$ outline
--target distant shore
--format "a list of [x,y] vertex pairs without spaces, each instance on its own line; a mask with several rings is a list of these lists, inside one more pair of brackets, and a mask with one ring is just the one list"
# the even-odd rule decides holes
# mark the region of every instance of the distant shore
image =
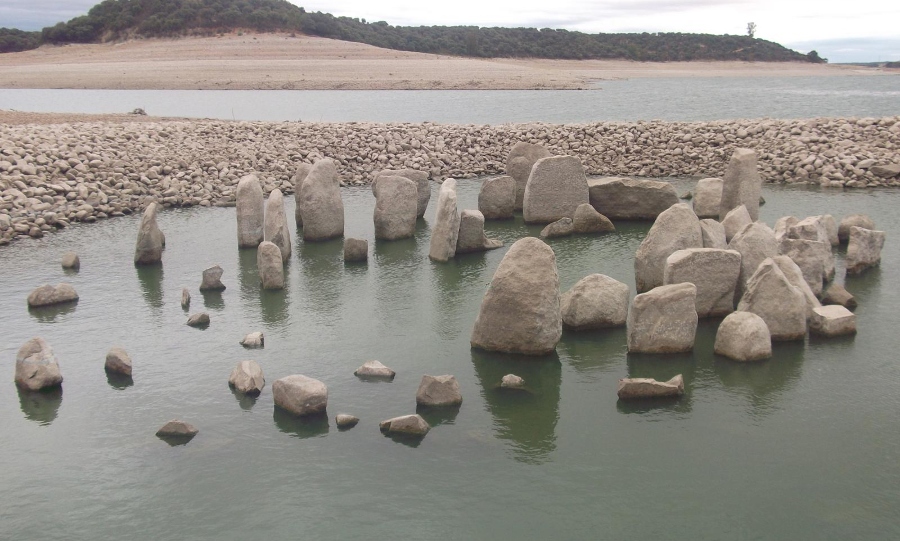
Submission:
[[722,77],[890,75],[900,71],[855,66],[784,62],[680,62],[658,63],[616,60],[477,59],[388,50],[362,44],[321,38],[280,34],[235,34],[216,37],[136,40],[118,43],[53,46],[17,53],[0,54],[0,88],[121,89],[137,90],[190,89],[400,90],[405,89],[511,90],[532,89],[594,89],[605,80],[653,77]]

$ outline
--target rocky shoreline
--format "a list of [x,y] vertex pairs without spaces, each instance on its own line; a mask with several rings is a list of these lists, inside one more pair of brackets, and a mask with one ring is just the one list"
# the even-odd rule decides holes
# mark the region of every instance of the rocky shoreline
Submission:
[[568,154],[580,159],[588,175],[652,177],[720,177],[736,146],[756,150],[761,178],[770,183],[812,183],[838,188],[900,186],[900,116],[880,118],[841,118],[794,120],[743,120],[683,123],[655,121],[630,123],[465,125],[344,123],[192,121],[94,122],[39,125],[0,125],[0,244],[62,228],[74,222],[88,222],[131,213],[155,201],[164,206],[226,206],[234,204],[237,183],[244,174],[257,173],[266,194],[275,189],[292,194],[292,178],[298,166],[324,156],[335,159],[342,186],[367,185],[381,169],[411,168],[427,172],[434,181],[505,174],[508,152],[519,140],[544,146],[553,154]]

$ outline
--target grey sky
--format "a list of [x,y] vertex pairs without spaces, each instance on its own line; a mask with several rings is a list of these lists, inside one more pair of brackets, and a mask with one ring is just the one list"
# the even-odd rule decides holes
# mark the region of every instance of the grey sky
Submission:
[[[832,62],[900,60],[896,23],[900,18],[900,3],[886,0],[857,0],[849,3],[843,0],[587,0],[518,0],[514,2],[490,0],[455,0],[451,2],[424,2],[419,0],[289,0],[309,10],[362,18],[372,21],[384,20],[393,25],[460,25],[549,27],[594,32],[689,32],[723,34],[744,34],[749,21],[757,23],[756,37],[771,40],[803,52],[814,49]],[[98,2],[94,0],[0,0],[0,26],[36,30],[85,13]]]

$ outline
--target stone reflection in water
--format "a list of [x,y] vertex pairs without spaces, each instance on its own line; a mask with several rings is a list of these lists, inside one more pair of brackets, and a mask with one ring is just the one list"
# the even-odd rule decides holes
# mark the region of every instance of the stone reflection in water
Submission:
[[48,425],[56,419],[62,400],[62,387],[58,386],[53,388],[42,391],[30,391],[19,389],[18,390],[21,409],[25,416],[29,420],[34,421],[43,426]]
[[[341,297],[341,277],[344,265],[343,260],[343,238],[332,239],[332,240],[317,242],[304,241],[299,245],[300,273],[303,283],[303,298],[307,300],[309,308],[327,321],[333,321],[340,317]],[[286,285],[285,291],[289,290]]]
[[133,377],[129,375],[125,375],[107,370],[106,373],[108,385],[114,389],[121,390],[125,389],[134,385]]
[[416,411],[432,428],[442,424],[454,424],[455,420],[458,415],[460,410],[460,406],[444,407],[437,407],[417,406]]
[[225,299],[222,291],[202,291],[201,294],[203,298],[204,305],[207,309],[219,311],[223,311],[225,307]]
[[411,307],[419,303],[426,293],[420,289],[426,286],[415,276],[422,271],[422,265],[427,262],[427,256],[418,252],[416,237],[392,241],[376,240],[373,255],[375,275],[374,291],[378,313],[391,315],[393,320],[391,324],[401,328],[414,326],[421,323],[416,318],[417,311],[407,309],[400,309],[396,307]]
[[845,277],[844,286],[856,299],[860,309],[855,310],[858,313],[865,310],[867,305],[874,305],[884,301],[882,300],[881,281],[881,267],[874,267],[869,269],[858,275],[850,275]]
[[64,318],[64,316],[73,313],[76,309],[78,301],[40,307],[28,307],[28,312],[30,316],[42,323],[53,323]]
[[280,431],[298,438],[306,438],[322,436],[326,435],[329,431],[329,419],[327,413],[305,416],[297,416],[277,406],[273,408],[273,418],[276,426]]
[[584,331],[575,331],[564,328],[561,340],[556,349],[562,352],[574,369],[581,373],[588,374],[595,372],[603,373],[616,371],[627,354],[626,337],[626,331],[624,327]]
[[287,323],[290,318],[290,299],[288,285],[286,280],[285,289],[281,290],[265,290],[260,287],[259,292],[259,300],[263,322],[270,326],[278,326]]
[[152,309],[158,309],[162,308],[164,304],[163,283],[163,265],[153,265],[149,266],[135,266],[143,297],[148,306]]
[[[238,403],[240,408],[245,411],[250,411],[256,404],[259,396],[252,396],[238,391],[233,388],[229,388]],[[276,419],[276,424],[278,424],[277,417]]]
[[431,294],[434,314],[433,331],[443,339],[455,339],[462,333],[468,335],[471,331],[470,326],[472,322],[469,310],[462,298],[466,291],[477,285],[479,300],[483,292],[479,285],[490,282],[490,276],[483,277],[486,268],[485,251],[457,256],[445,263],[430,263],[432,289]]
[[259,306],[259,294],[261,290],[261,285],[257,267],[257,248],[245,248],[238,251],[238,277],[242,309],[247,313],[255,313]]
[[[526,463],[539,464],[550,460],[550,455],[556,448],[556,427],[559,417],[559,408],[562,367],[557,353],[542,357],[534,357],[488,352],[478,349],[471,349],[472,361],[490,413],[493,417],[498,439],[510,441],[514,460]],[[525,379],[525,390],[500,389],[500,383],[503,376],[512,373]]]
[[777,403],[784,394],[792,389],[800,377],[806,346],[803,341],[773,343],[773,358],[764,361],[754,362],[738,362],[716,355],[713,367],[718,379],[726,389],[743,389],[750,405],[749,415],[758,416],[777,410]]

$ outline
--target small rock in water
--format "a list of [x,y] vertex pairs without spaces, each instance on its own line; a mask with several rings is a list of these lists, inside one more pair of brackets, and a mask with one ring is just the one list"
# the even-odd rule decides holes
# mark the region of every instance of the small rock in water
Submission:
[[215,266],[205,269],[202,275],[202,282],[200,286],[200,291],[221,291],[226,289],[226,286],[220,281],[224,271],[219,265],[215,265]]
[[64,283],[60,283],[55,286],[49,285],[44,285],[32,291],[29,295],[27,301],[29,307],[39,307],[77,301],[79,297],[75,290],[70,284]]
[[682,375],[680,374],[665,382],[660,382],[654,379],[648,378],[628,378],[620,379],[618,383],[617,392],[619,399],[625,400],[680,396],[684,393],[684,384]]
[[365,239],[351,238],[349,237],[344,239],[344,248],[343,255],[345,263],[356,262],[366,262],[368,257],[368,241]]
[[49,344],[41,338],[36,337],[25,343],[19,350],[16,357],[15,376],[15,382],[17,386],[25,390],[34,391],[60,386],[63,380],[55,354]]
[[572,235],[574,231],[574,224],[572,218],[564,217],[551,223],[540,231],[540,238],[554,238]]
[[357,425],[359,421],[359,418],[352,415],[346,414],[338,414],[335,419],[337,427],[340,429],[348,429],[353,427]]
[[414,414],[392,418],[381,422],[379,425],[380,430],[387,435],[399,435],[422,436],[426,435],[430,428],[427,422],[419,414]]
[[62,256],[61,264],[63,269],[74,270],[80,270],[80,259],[76,252],[67,252]]
[[239,392],[252,396],[256,396],[260,394],[265,384],[264,374],[259,364],[253,360],[246,360],[238,363],[231,373],[228,381],[230,386]]
[[209,326],[210,322],[210,316],[206,313],[199,313],[195,314],[192,314],[187,321],[186,325],[196,328]]
[[376,360],[372,360],[366,362],[353,373],[358,377],[365,378],[377,378],[393,380],[395,376],[395,371],[382,364],[382,363]]
[[857,333],[856,320],[856,316],[845,307],[838,305],[828,305],[814,308],[809,323],[811,333],[817,334],[823,336],[830,337],[853,334]]
[[176,419],[168,422],[161,427],[156,433],[157,436],[164,439],[173,438],[189,440],[195,436],[200,431],[191,424]]
[[263,332],[258,331],[247,334],[239,343],[246,348],[264,348],[264,336]]
[[111,373],[120,374],[126,376],[132,376],[132,360],[126,351],[119,347],[112,347],[106,355],[105,370]]
[[520,389],[524,388],[525,383],[524,379],[514,374],[506,374],[501,380],[500,388],[516,389]]
[[714,347],[714,353],[739,361],[754,361],[767,359],[772,356],[771,336],[767,325],[761,317],[751,312],[732,312],[720,324],[716,336]]
[[417,405],[431,407],[458,406],[462,404],[462,397],[460,393],[458,382],[454,376],[450,375],[435,376],[425,375],[422,379],[416,394],[416,401]]
[[328,393],[326,385],[320,381],[303,375],[291,375],[275,381],[272,388],[275,405],[297,416],[305,416],[325,413],[327,406]]
[[823,304],[830,305],[840,305],[850,310],[855,309],[858,305],[858,304],[854,296],[850,293],[841,285],[836,283],[832,283],[825,289],[823,296]]
[[189,290],[183,287],[181,297],[181,304],[182,308],[186,310],[190,308],[191,296]]
[[590,204],[586,203],[576,207],[573,219],[573,233],[594,233],[615,232],[615,226],[609,219],[598,212]]

